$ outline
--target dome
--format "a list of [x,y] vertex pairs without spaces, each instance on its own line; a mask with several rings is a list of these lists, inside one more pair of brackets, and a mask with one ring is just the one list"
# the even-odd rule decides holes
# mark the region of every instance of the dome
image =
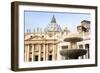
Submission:
[[59,26],[56,22],[56,18],[53,16],[51,21],[47,26],[45,29],[46,32],[52,32],[57,31],[61,31],[61,29],[60,24]]

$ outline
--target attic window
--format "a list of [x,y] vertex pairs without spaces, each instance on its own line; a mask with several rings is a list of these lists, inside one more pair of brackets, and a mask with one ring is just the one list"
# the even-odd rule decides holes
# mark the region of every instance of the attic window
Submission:
[[44,38],[43,34],[42,37],[43,38]]
[[52,34],[49,34],[49,37],[52,37]]
[[32,38],[32,36],[29,37]]

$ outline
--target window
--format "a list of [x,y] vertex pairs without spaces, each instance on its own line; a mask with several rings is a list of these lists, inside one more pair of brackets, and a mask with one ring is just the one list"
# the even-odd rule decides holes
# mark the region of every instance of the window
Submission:
[[62,46],[62,49],[68,49],[68,45],[64,46]]
[[43,44],[41,44],[41,53],[43,53]]
[[85,44],[85,49],[87,50],[86,59],[89,59],[90,57],[89,46],[89,44]]
[[52,53],[52,50],[50,50],[49,53]]
[[79,48],[82,49],[83,49],[83,45],[79,45]]
[[41,61],[43,61],[43,57],[41,57]]
[[38,55],[34,56],[34,61],[38,61],[38,56],[36,56]]
[[44,38],[44,35],[42,35],[42,38]]
[[48,58],[48,60],[52,60],[52,55],[49,55]]
[[34,51],[37,52],[39,51],[39,46],[36,44],[34,44]]
[[49,54],[52,54],[53,48],[54,48],[52,44],[48,44],[48,50]]
[[85,44],[85,48],[89,48],[89,44]]
[[29,51],[32,51],[32,45],[30,43],[29,47]]
[[32,60],[32,58],[29,58],[29,62],[33,61]]
[[49,37],[52,37],[52,34],[49,34]]
[[29,52],[30,56],[32,53],[33,52]]
[[29,37],[32,38],[32,35]]

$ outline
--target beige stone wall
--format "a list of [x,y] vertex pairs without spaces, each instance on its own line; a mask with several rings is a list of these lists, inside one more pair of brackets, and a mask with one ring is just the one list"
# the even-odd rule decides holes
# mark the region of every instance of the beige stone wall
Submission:
[[[37,39],[33,40],[32,39],[30,40],[25,40],[25,47],[24,60],[25,62],[29,62],[30,61],[30,62],[35,61],[35,56],[38,56],[38,61],[43,61],[41,60],[46,61],[50,60],[49,59],[50,54],[52,57],[51,59],[53,60],[57,60],[57,41],[53,40],[39,40],[41,39],[37,40],[39,39],[35,40]],[[31,46],[31,47],[30,48],[30,46]],[[31,58],[32,59],[30,59],[30,58]]]

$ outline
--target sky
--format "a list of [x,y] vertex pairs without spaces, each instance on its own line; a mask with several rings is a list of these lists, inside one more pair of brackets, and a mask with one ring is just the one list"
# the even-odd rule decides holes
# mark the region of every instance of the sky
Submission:
[[57,24],[60,25],[61,28],[64,29],[64,27],[69,27],[67,28],[71,31],[75,31],[77,26],[81,24],[79,23],[83,20],[86,20],[91,21],[91,15],[90,14],[82,13],[75,13],[61,12],[46,12],[32,11],[24,11],[24,18],[25,32],[26,32],[28,28],[29,30],[30,28],[31,32],[35,29],[36,30],[38,28],[42,28],[42,30],[50,23],[53,16],[54,15],[56,19]]

